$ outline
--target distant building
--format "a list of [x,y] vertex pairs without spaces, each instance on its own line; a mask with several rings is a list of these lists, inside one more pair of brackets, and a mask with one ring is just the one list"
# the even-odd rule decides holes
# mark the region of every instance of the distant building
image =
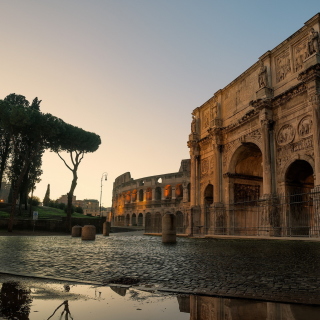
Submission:
[[[68,195],[62,195],[61,197],[56,200],[59,203],[64,203],[66,206],[68,203]],[[72,199],[72,204],[75,205],[76,201],[76,196],[73,196]]]
[[99,202],[98,200],[92,199],[85,199],[81,202],[83,202],[83,206],[82,206],[84,213],[84,215],[100,216]]

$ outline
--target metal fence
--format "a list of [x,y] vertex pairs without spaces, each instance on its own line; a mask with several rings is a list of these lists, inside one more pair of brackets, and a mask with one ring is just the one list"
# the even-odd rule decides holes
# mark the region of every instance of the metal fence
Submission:
[[304,237],[320,237],[320,193],[310,192],[311,193],[292,194],[278,195],[263,199],[239,202],[230,204],[222,208],[215,208],[211,206],[204,206],[200,209],[204,214],[204,225],[200,226],[194,226],[194,233],[196,234],[248,236],[282,236],[291,237],[295,236]]

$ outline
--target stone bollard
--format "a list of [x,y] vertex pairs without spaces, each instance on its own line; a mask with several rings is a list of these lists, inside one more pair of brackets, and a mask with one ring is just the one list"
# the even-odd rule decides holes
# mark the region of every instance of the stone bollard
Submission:
[[77,225],[75,226],[73,226],[72,229],[72,237],[81,237],[82,229],[82,227]]
[[103,223],[103,236],[109,236],[110,230],[111,225],[110,222],[107,221]]
[[96,227],[92,225],[85,225],[82,229],[82,240],[95,240],[96,232]]
[[170,213],[166,213],[162,218],[162,242],[165,243],[176,243],[176,217],[174,214]]

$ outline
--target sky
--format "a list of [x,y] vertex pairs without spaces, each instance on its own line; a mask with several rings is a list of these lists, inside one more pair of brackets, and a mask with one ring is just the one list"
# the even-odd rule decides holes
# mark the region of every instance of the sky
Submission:
[[[108,181],[103,181],[102,194],[102,206],[111,206],[113,181],[121,174],[131,171],[131,177],[135,179],[179,171],[181,160],[189,158],[187,143],[193,111],[257,61],[267,51],[272,49],[302,27],[305,22],[320,11],[320,0],[196,0],[0,0],[0,100],[12,93],[24,95],[30,102],[37,96],[41,101],[41,112],[52,114],[71,124],[100,135],[102,143],[96,152],[86,154],[78,170],[79,179],[75,192],[77,199],[100,199],[101,179],[104,173],[108,172]],[[50,199],[56,199],[70,190],[72,175],[57,154],[46,151],[43,157],[41,182],[37,186],[34,194],[42,200],[50,183]]]

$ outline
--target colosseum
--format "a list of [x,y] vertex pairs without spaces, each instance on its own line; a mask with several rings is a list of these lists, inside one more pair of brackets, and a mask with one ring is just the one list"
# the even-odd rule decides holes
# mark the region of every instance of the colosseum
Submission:
[[166,213],[172,213],[176,215],[177,229],[177,233],[181,234],[185,234],[189,222],[188,220],[190,208],[190,159],[180,161],[182,162],[178,172],[135,179],[131,178],[130,172],[125,173],[116,178],[113,187],[112,207],[113,211],[113,225],[118,226],[143,226],[146,233],[162,233],[162,216]]

